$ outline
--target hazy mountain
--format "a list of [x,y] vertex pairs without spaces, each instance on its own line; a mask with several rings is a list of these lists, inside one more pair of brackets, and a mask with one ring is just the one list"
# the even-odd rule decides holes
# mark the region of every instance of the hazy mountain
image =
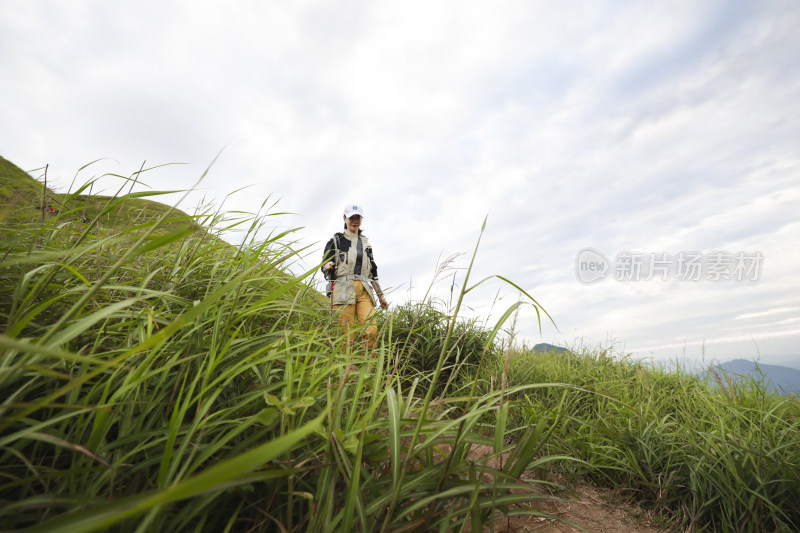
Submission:
[[764,382],[768,390],[781,394],[800,394],[800,370],[785,366],[757,363],[751,360],[739,359],[717,365],[713,368],[730,376],[736,376],[761,380],[763,375]]
[[540,343],[533,346],[533,351],[542,353],[547,352],[569,352],[570,350],[566,348],[554,345],[547,343]]
[[[800,357],[787,357],[783,357],[770,359],[772,365],[776,365],[788,367],[794,369],[800,370]],[[766,360],[769,358],[765,356],[763,359]]]

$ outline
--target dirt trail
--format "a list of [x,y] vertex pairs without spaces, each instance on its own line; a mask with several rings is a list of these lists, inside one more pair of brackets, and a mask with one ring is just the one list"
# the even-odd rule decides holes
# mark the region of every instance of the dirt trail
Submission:
[[541,510],[556,516],[563,521],[527,516],[516,516],[498,521],[495,526],[496,533],[519,533],[528,532],[551,533],[574,533],[586,531],[594,533],[667,533],[668,530],[655,526],[632,506],[624,503],[612,503],[615,495],[610,491],[587,486],[580,486],[573,489],[575,493],[570,501],[558,502],[546,502],[541,506]]
[[[537,501],[534,507],[561,520],[522,515],[501,519],[495,523],[495,532],[500,533],[521,533],[528,532],[551,533],[575,533],[587,531],[594,533],[671,533],[668,529],[653,524],[652,519],[634,505],[624,502],[611,490],[581,484],[568,487],[572,493],[558,496],[561,500]],[[484,463],[488,466],[496,466],[496,458],[491,457],[492,446],[475,446],[469,454],[470,459]],[[523,478],[536,479],[536,473],[529,471],[523,474]],[[508,454],[504,454],[503,460],[507,460]]]

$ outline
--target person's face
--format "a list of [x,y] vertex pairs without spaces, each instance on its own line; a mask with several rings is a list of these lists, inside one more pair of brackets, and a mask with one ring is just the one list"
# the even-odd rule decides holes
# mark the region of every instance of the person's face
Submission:
[[362,218],[360,215],[354,215],[349,218],[345,217],[344,216],[344,220],[348,230],[353,233],[357,233],[359,228],[361,224]]

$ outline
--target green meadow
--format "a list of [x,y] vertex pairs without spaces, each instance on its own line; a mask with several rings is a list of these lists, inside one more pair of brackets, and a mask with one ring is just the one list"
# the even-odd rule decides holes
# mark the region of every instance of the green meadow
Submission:
[[[266,200],[259,213],[229,213],[203,205],[190,215],[158,202],[161,192],[129,192],[147,173],[119,176],[117,194],[95,195],[96,179],[74,184],[67,193],[55,194],[13,164],[0,157],[0,531],[112,531],[319,532],[492,531],[506,518],[524,514],[562,520],[549,514],[549,502],[568,498],[572,482],[609,488],[642,508],[664,530],[737,532],[800,531],[800,402],[794,397],[772,395],[758,381],[708,383],[687,373],[660,369],[594,348],[562,353],[537,353],[513,342],[515,313],[532,306],[542,323],[551,319],[530,293],[501,276],[475,281],[466,268],[455,282],[452,305],[429,301],[401,303],[380,316],[380,342],[373,354],[348,343],[315,286],[319,269],[291,273],[307,253],[294,239],[294,230],[274,233],[275,206]],[[492,325],[459,316],[478,284],[496,284],[521,295]],[[230,245],[221,236],[235,229],[243,236],[241,245]],[[482,229],[476,227],[472,259],[479,253]]]

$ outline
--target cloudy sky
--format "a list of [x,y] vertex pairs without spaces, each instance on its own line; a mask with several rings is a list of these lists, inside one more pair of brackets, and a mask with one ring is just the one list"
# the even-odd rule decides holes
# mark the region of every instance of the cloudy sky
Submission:
[[[150,170],[143,180],[156,190],[187,189],[218,156],[197,192],[180,206],[189,212],[203,194],[233,210],[256,212],[265,199],[280,200],[276,210],[294,212],[271,220],[282,228],[302,227],[295,235],[309,253],[300,267],[312,267],[329,235],[340,228],[344,204],[359,202],[366,207],[364,230],[373,244],[383,286],[392,288],[392,303],[422,298],[440,261],[459,253],[448,273],[460,283],[487,216],[472,280],[495,274],[509,278],[538,300],[556,321],[538,327],[534,310],[526,306],[517,319],[518,340],[611,349],[657,360],[687,357],[706,360],[761,356],[761,361],[800,365],[800,60],[800,5],[795,0],[630,2],[458,1],[184,1],[0,0],[0,154],[29,172],[49,163],[49,182],[65,191],[79,167],[102,158],[79,175],[86,179],[108,172],[129,175],[145,164],[186,163]],[[468,311],[495,321],[518,297],[516,289],[492,279],[467,296]],[[436,298],[448,299],[451,276],[434,288]],[[700,270],[686,271],[688,257],[699,257]],[[119,182],[103,178],[110,192]]]

